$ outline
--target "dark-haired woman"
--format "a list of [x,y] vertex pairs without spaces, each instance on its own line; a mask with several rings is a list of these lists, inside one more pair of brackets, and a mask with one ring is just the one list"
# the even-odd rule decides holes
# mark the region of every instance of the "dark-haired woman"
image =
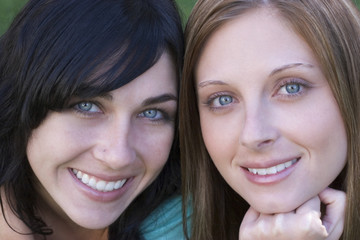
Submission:
[[0,177],[1,195],[0,239],[143,239],[141,224],[148,215],[165,201],[175,202],[179,187],[180,175],[176,140],[178,84],[183,51],[182,24],[173,1],[166,0],[31,0],[17,16],[7,32],[0,39],[0,106],[2,110],[0,117]]

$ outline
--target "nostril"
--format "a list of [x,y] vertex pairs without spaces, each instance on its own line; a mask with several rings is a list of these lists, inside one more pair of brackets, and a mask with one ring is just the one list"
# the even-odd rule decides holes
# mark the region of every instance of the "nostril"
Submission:
[[266,140],[259,142],[258,147],[263,147],[271,144],[273,141],[272,139],[267,139],[269,140]]
[[268,144],[272,142],[272,140],[268,139],[270,140],[266,140],[262,143],[264,144]]

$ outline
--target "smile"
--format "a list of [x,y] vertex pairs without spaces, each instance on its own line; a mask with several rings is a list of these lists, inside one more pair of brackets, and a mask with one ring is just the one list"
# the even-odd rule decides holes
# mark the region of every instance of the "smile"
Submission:
[[267,168],[248,168],[249,172],[254,173],[252,174],[265,175],[272,175],[280,172],[291,166],[295,163],[296,163],[298,159],[294,159],[287,162],[279,164],[278,165]]
[[98,191],[103,192],[108,192],[119,189],[124,185],[127,180],[128,179],[124,179],[116,181],[110,181],[110,182],[96,178],[96,177],[83,173],[79,170],[73,169],[71,169],[74,174],[81,182],[90,187]]

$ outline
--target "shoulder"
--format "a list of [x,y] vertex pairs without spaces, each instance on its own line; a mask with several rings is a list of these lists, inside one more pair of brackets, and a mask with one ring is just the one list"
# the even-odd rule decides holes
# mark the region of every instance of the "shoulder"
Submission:
[[182,206],[182,200],[180,194],[167,200],[163,203],[149,215],[147,219],[142,223],[141,230],[144,239],[149,240],[153,240],[157,239],[162,240],[179,239],[185,239],[183,232]]
[[23,233],[27,233],[30,231],[29,230],[21,220],[15,216],[15,215],[11,210],[8,204],[2,187],[0,189],[1,200],[4,208],[0,208],[0,239],[6,239],[27,240],[34,240],[34,237],[31,235],[27,235],[17,233],[19,232]]

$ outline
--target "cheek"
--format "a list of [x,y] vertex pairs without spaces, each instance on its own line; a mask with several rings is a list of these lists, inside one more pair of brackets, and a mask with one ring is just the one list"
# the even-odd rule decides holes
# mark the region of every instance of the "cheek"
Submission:
[[329,156],[338,156],[342,155],[345,158],[347,147],[347,140],[345,128],[340,112],[335,101],[323,101],[323,104],[314,104],[314,106],[308,108],[308,111],[303,113],[298,123],[302,125],[297,127],[297,134],[299,141],[310,150],[313,154],[319,153]]
[[141,153],[143,161],[147,165],[147,169],[157,173],[161,171],[162,168],[166,162],[168,158],[173,141],[174,135],[174,128],[170,127],[166,128],[162,128],[162,130],[154,132],[147,134],[141,138],[140,137],[137,139],[143,139],[139,145],[138,149]]
[[200,121],[202,134],[204,141],[206,147],[212,159],[218,168],[219,162],[227,161],[232,159],[236,152],[239,142],[239,137],[240,127],[241,123],[236,121],[237,117],[233,115],[229,114],[224,116],[218,116],[214,117],[210,114],[204,114],[200,113]]
[[[33,131],[31,136],[28,142],[27,149],[27,154],[28,160],[30,164],[33,168],[40,164],[44,164],[45,167],[48,163],[57,161],[58,160],[53,158],[59,155],[53,153],[61,151],[62,147],[61,141],[57,138],[53,138],[51,133],[50,135],[47,130],[40,128]],[[46,159],[51,160],[52,161],[46,161]]]
[[[302,147],[306,153],[305,156],[309,156],[308,162],[305,162],[307,170],[303,174],[303,179],[311,179],[314,181],[311,185],[314,191],[319,191],[326,187],[335,179],[344,167],[346,162],[347,146],[347,139],[344,124],[339,110],[335,101],[326,101],[333,98],[330,96],[321,96],[322,101],[313,101],[313,104],[303,108],[301,114],[291,114],[292,118],[288,121],[283,121],[284,131],[284,135],[293,142]],[[291,121],[295,123],[296,127],[290,125]]]
[[54,163],[68,160],[79,153],[89,145],[91,141],[95,137],[90,137],[87,135],[78,131],[69,130],[60,126],[52,127],[48,128],[46,124],[33,131],[28,143],[27,150],[27,154],[30,164],[38,162],[42,162],[45,164],[49,163]]
[[347,148],[347,140],[346,133],[343,121],[337,108],[329,108],[323,112],[318,112],[318,116],[314,119],[313,124],[311,129],[313,133],[309,136],[309,150],[312,158],[318,162],[315,164],[322,165],[317,167],[321,169],[326,165],[328,170],[323,172],[323,176],[332,179],[336,177],[340,172],[343,168],[346,162]]

